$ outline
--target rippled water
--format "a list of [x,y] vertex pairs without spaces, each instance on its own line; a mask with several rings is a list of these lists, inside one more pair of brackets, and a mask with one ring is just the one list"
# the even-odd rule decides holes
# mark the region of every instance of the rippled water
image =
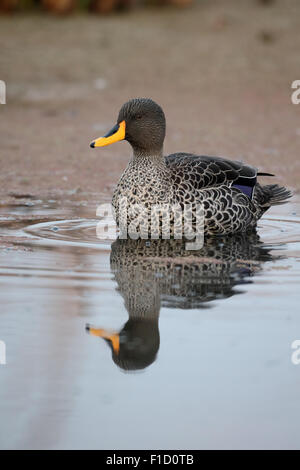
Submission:
[[38,200],[25,196],[0,207],[0,339],[6,343],[7,365],[0,365],[0,448],[171,448],[184,449],[209,448],[299,448],[299,406],[300,366],[292,363],[292,342],[300,337],[299,289],[300,273],[300,200],[295,197],[289,204],[271,209],[260,223],[257,236],[208,240],[200,252],[186,252],[181,242],[155,241],[148,243],[140,241],[99,240],[96,235],[97,224],[102,223],[96,216],[97,197],[80,195],[46,200]]

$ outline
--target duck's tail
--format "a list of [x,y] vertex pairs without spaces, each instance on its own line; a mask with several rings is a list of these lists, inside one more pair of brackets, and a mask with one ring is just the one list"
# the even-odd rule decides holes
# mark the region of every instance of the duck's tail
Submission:
[[271,184],[273,185],[260,186],[260,206],[266,210],[270,207],[274,205],[278,205],[286,203],[288,199],[292,197],[293,193],[285,187],[275,184]]

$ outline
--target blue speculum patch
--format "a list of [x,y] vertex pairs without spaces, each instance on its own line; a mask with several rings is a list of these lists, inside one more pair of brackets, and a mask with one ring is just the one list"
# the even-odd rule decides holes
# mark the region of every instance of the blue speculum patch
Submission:
[[237,184],[233,184],[232,186],[238,189],[244,193],[247,196],[251,199],[252,199],[254,186],[252,188],[252,186]]

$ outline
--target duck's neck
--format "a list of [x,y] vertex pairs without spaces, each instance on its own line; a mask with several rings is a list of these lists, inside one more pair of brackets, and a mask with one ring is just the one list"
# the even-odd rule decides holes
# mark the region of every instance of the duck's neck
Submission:
[[135,148],[134,150],[133,148],[133,154],[132,161],[135,165],[142,166],[149,166],[161,168],[166,168],[165,158],[164,158],[163,154],[163,150],[162,148],[156,151],[154,151],[150,152]]

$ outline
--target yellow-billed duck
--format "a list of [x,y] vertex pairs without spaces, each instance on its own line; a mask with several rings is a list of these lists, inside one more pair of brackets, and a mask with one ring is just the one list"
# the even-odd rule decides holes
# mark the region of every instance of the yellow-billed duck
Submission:
[[146,227],[150,219],[150,211],[153,206],[194,207],[200,204],[204,212],[204,233],[209,234],[228,234],[244,232],[255,229],[258,220],[271,206],[284,203],[291,195],[290,191],[283,187],[274,184],[261,186],[256,179],[260,175],[274,175],[259,172],[255,167],[240,162],[213,156],[201,156],[183,152],[164,156],[163,149],[166,126],[165,116],[161,107],[151,99],[139,98],[130,100],[122,106],[116,124],[106,135],[95,140],[89,145],[93,148],[105,146],[126,139],[132,146],[133,154],[114,191],[112,203],[115,211],[116,221],[119,226],[130,225],[137,215],[127,213],[124,217],[124,199],[128,208],[137,204],[143,205],[147,212]]

